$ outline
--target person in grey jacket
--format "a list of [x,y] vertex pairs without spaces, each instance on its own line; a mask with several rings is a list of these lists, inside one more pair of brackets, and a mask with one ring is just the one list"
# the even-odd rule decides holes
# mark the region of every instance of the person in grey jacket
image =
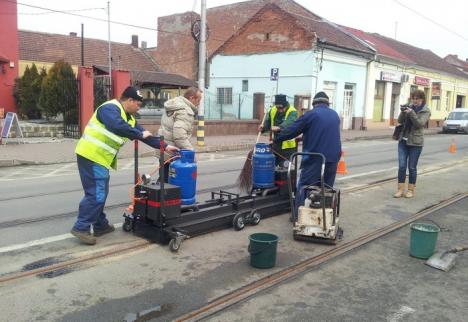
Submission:
[[[424,128],[429,120],[431,114],[429,109],[426,105],[426,100],[425,93],[421,90],[416,90],[411,93],[411,104],[402,106],[400,114],[398,118],[398,123],[404,125],[398,139],[398,157],[399,161],[398,176],[398,190],[394,195],[395,198],[405,197],[411,199],[414,195],[417,173],[417,164],[424,145]],[[405,193],[405,187],[406,171],[407,167],[409,174],[408,190]]]
[[[162,116],[161,121],[161,125],[158,131],[158,136],[164,136],[164,139],[167,144],[172,145],[180,149],[194,150],[190,140],[192,133],[193,125],[202,96],[202,90],[195,87],[191,87],[186,90],[183,96],[176,97],[165,102],[165,111]],[[165,166],[165,182],[169,181],[168,180],[169,162]],[[170,157],[165,156],[165,160]]]

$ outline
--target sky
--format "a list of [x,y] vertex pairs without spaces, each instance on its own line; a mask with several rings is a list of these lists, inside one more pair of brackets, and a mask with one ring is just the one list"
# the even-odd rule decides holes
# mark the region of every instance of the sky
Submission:
[[[468,0],[446,0],[442,1],[428,0],[357,0],[353,1],[333,0],[295,0],[301,5],[316,14],[334,23],[381,34],[424,49],[428,49],[442,57],[453,53],[463,60],[468,59]],[[76,31],[80,35],[82,22],[84,26],[84,35],[88,38],[108,40],[107,15],[107,1],[96,0],[65,1],[61,0],[18,0],[18,29],[63,34]],[[138,35],[140,41],[146,41],[149,47],[157,46],[157,17],[190,11],[200,12],[200,0],[111,0],[110,5],[110,20],[137,26],[131,27],[111,23],[110,34],[111,42],[131,43],[131,35]],[[231,0],[207,0],[207,8],[238,2]],[[32,6],[61,11],[65,11],[78,15],[89,16],[104,20],[100,21],[31,7]]]

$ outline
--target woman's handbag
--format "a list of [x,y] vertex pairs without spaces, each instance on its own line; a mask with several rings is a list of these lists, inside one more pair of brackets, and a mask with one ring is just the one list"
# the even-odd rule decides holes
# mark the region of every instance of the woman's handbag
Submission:
[[403,129],[403,125],[401,124],[396,126],[395,127],[395,128],[392,136],[393,140],[399,140],[400,135]]

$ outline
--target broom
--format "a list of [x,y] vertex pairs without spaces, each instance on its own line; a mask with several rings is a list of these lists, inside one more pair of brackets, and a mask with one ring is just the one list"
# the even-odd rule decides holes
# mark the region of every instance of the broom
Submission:
[[[238,187],[241,192],[248,192],[252,185],[252,158],[254,153],[254,149],[251,149],[248,153],[245,162],[237,180]],[[260,131],[259,130],[256,140],[255,145],[258,143],[260,136],[262,132]],[[265,111],[261,124],[263,125],[267,114]]]

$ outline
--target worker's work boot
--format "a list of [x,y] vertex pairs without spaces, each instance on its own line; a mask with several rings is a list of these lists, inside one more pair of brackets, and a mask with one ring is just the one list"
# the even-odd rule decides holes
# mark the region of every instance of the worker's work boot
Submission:
[[89,245],[95,245],[96,243],[96,238],[89,233],[91,232],[83,232],[72,229],[71,232],[71,234],[78,238],[82,243]]
[[109,224],[105,229],[99,230],[94,230],[94,235],[95,237],[99,237],[108,233],[115,231],[115,227],[111,224]]
[[392,196],[395,198],[399,198],[403,197],[404,193],[405,185],[405,183],[398,183],[398,191]]
[[414,197],[414,195],[415,185],[413,184],[409,184],[408,187],[408,189],[406,193],[405,192],[405,196],[406,198],[410,198]]

